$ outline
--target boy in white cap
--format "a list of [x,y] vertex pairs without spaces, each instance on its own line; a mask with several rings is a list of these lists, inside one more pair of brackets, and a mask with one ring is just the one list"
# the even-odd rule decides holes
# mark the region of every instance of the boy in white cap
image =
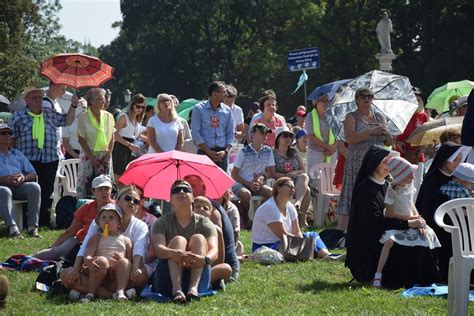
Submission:
[[[387,163],[387,168],[393,179],[386,191],[385,202],[386,209],[385,217],[405,220],[418,219],[420,216],[417,211],[413,201],[413,197],[415,190],[413,184],[413,172],[417,169],[416,165],[412,164],[402,157],[396,156],[389,159]],[[441,246],[435,233],[428,225],[420,229],[394,230],[385,231],[379,241],[384,245],[381,252],[377,268],[372,284],[374,287],[382,287],[382,272],[390,252],[392,246],[396,243],[405,246],[423,246],[432,249]]]
[[474,165],[469,163],[461,163],[455,170],[453,174],[453,179],[439,188],[442,193],[448,196],[451,201],[451,199],[466,198],[471,198],[472,183],[474,183]]

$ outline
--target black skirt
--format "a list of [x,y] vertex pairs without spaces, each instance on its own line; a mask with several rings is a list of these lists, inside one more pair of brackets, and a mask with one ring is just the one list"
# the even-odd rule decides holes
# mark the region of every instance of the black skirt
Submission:
[[[126,146],[122,144],[117,141],[115,141],[113,150],[112,154],[113,168],[114,174],[121,175],[125,170],[129,162],[130,162],[136,158],[132,156],[132,153],[130,149]],[[131,143],[135,142],[134,141],[134,140],[130,138],[122,137],[126,140]]]

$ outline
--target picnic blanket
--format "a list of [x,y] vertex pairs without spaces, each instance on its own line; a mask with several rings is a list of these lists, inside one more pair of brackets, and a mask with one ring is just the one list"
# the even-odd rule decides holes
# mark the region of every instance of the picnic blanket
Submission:
[[39,272],[45,267],[55,263],[54,261],[50,261],[42,260],[36,258],[25,254],[15,254],[2,263],[0,263],[0,270],[14,271],[27,272],[36,271],[34,272]]
[[[432,284],[431,286],[423,287],[419,286],[415,286],[402,292],[402,297],[406,298],[410,298],[416,296],[431,296],[438,297],[438,296],[447,298],[448,292],[448,287],[447,285],[437,284]],[[474,290],[470,290],[472,291],[469,291],[469,301],[474,301]]]
[[[151,300],[162,303],[171,302],[172,298],[161,294],[156,292],[152,292],[151,287],[151,285],[147,285],[143,290],[140,295],[141,298],[147,300]],[[216,294],[216,291],[212,290],[207,291],[199,293],[200,297],[204,297],[211,296]]]

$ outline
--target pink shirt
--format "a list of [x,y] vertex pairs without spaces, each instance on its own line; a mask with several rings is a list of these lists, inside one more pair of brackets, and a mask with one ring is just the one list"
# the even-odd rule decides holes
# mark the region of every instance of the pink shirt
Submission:
[[273,148],[275,143],[275,132],[277,128],[284,125],[285,124],[282,120],[275,116],[274,115],[272,122],[269,122],[263,118],[264,117],[255,120],[253,124],[261,123],[265,125],[268,128],[272,130],[272,133],[268,133],[266,141],[265,144]]

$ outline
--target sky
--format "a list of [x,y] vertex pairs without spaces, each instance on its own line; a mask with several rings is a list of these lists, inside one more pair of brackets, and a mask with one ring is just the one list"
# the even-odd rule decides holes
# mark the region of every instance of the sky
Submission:
[[120,0],[61,0],[62,9],[58,12],[59,22],[62,26],[60,32],[63,35],[68,39],[72,39],[82,43],[90,41],[91,45],[97,47],[108,44],[118,35],[119,29],[114,29],[111,27],[112,23],[123,20],[120,9]]

